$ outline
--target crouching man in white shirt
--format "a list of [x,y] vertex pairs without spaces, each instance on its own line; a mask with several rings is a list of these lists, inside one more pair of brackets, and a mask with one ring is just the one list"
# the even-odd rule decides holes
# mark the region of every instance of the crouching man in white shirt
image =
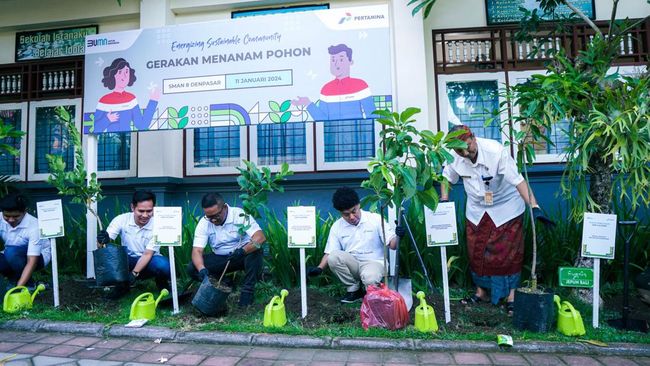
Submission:
[[40,238],[38,220],[33,216],[26,212],[26,199],[22,194],[12,193],[0,200],[0,210],[2,210],[2,219],[0,223],[0,236],[4,243],[4,250],[0,255],[0,272],[19,286],[34,286],[32,276],[34,272],[43,268],[51,261],[51,249],[49,240]]
[[[363,298],[366,286],[379,284],[385,272],[383,261],[383,255],[384,237],[382,233],[381,215],[361,210],[359,197],[353,189],[347,187],[343,187],[336,190],[332,199],[333,207],[340,212],[341,216],[331,227],[324,254],[318,266],[309,268],[307,274],[311,276],[319,276],[328,266],[332,271],[347,288],[347,293],[340,301],[344,303],[352,303]],[[385,224],[386,238],[391,249],[395,249],[398,236],[403,237],[405,233],[404,228],[400,227],[393,228],[390,224]]]
[[[192,254],[192,262],[188,263],[187,272],[193,279],[203,281],[208,275],[219,278],[225,270],[229,273],[244,270],[244,277],[240,292],[239,307],[243,308],[252,305],[254,301],[254,290],[262,269],[263,261],[263,253],[260,249],[266,238],[260,227],[251,216],[248,223],[241,208],[228,206],[220,194],[216,193],[208,193],[202,197],[202,205],[204,216],[199,222],[195,230]],[[208,243],[213,253],[204,254],[204,249]],[[239,228],[245,227],[245,232],[240,235]]]
[[170,289],[169,283],[170,277],[170,263],[168,259],[160,254],[160,247],[154,245],[153,238],[153,210],[156,200],[155,195],[149,191],[136,191],[133,195],[131,205],[132,212],[119,215],[114,218],[105,231],[100,231],[97,236],[97,241],[102,244],[106,244],[120,235],[122,246],[126,246],[129,264],[129,284],[134,284],[136,280],[154,278],[158,289]]

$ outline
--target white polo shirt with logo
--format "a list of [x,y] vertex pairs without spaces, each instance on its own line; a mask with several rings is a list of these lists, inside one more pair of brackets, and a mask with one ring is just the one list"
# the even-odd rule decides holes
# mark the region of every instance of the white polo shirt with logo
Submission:
[[27,256],[42,256],[45,266],[51,261],[51,249],[49,239],[40,239],[40,235],[38,225],[38,220],[27,212],[20,223],[16,227],[12,227],[3,217],[0,221],[0,236],[4,242],[5,247],[10,246],[27,246]]
[[[481,138],[476,138],[478,149],[477,161],[473,164],[469,158],[461,157],[453,151],[450,152],[454,158],[453,162],[445,166],[443,170],[443,175],[451,184],[455,184],[459,178],[463,178],[463,184],[467,195],[466,218],[475,225],[478,225],[483,215],[487,213],[493,221],[496,227],[498,227],[523,213],[525,209],[525,203],[516,188],[517,185],[524,181],[524,177],[518,172],[516,163],[506,148],[497,141]],[[493,205],[485,205],[484,198],[487,186],[482,178],[492,176],[488,187],[493,193]]]
[[[335,221],[330,230],[327,244],[323,253],[329,254],[334,250],[342,250],[350,254],[360,261],[376,261],[383,262],[384,237],[382,233],[381,216],[376,213],[360,210],[361,217],[359,223],[355,225],[350,224],[342,218]],[[394,228],[391,224],[384,223],[387,243],[395,237]]]
[[155,255],[159,255],[160,247],[154,245],[152,228],[153,228],[153,216],[147,224],[142,227],[138,226],[135,221],[134,214],[131,212],[118,215],[111,222],[106,230],[112,240],[119,235],[121,239],[122,246],[126,247],[128,255],[140,257],[144,254],[145,250],[153,250]]
[[226,219],[222,225],[215,225],[206,218],[202,217],[197,225],[194,235],[193,247],[204,248],[209,243],[213,252],[218,255],[228,255],[238,248],[248,243],[255,232],[260,231],[260,227],[253,217],[249,218],[249,227],[242,237],[239,233],[240,225],[246,224],[244,212],[241,208],[225,205],[228,209]]

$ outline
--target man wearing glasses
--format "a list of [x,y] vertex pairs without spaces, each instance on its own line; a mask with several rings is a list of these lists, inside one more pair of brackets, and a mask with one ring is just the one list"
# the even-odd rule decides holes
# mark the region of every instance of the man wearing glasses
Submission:
[[[228,206],[221,195],[217,193],[208,193],[202,197],[202,205],[204,216],[197,225],[194,236],[192,255],[192,262],[188,264],[187,270],[192,278],[202,281],[209,276],[219,278],[228,264],[226,273],[244,270],[244,281],[240,292],[239,307],[246,307],[252,305],[254,298],[254,289],[263,265],[263,252],[259,250],[266,239],[264,234],[257,222],[251,217],[247,217],[241,208]],[[212,252],[204,255],[204,249],[209,242]]]
[[[380,283],[385,271],[383,261],[384,234],[382,232],[381,216],[376,213],[364,211],[360,208],[360,201],[358,195],[352,188],[343,187],[336,190],[333,196],[332,201],[334,208],[340,212],[341,217],[332,225],[322,259],[318,266],[309,268],[307,274],[311,276],[319,276],[328,266],[332,271],[347,288],[347,293],[340,301],[344,303],[353,303],[363,298],[366,286]],[[401,227],[394,228],[390,225],[385,223],[385,238],[390,248],[395,249],[397,236],[403,237],[406,231]]]

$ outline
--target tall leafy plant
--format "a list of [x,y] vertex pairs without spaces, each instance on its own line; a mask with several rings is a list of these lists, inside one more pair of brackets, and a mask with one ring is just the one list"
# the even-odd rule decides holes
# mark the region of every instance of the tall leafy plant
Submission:
[[101,231],[103,227],[102,221],[97,212],[93,209],[92,204],[97,203],[103,199],[101,187],[94,171],[87,180],[87,172],[84,158],[80,131],[76,127],[71,114],[70,107],[58,106],[55,110],[56,116],[61,123],[64,131],[67,136],[67,143],[74,148],[74,165],[70,170],[61,155],[46,154],[50,173],[48,179],[48,183],[52,185],[58,190],[58,194],[71,197],[71,202],[83,204],[96,219]]
[[[0,112],[0,154],[3,155],[7,154],[15,157],[19,157],[20,151],[12,144],[11,144],[9,139],[19,139],[26,135],[24,131],[17,130],[10,124],[5,122],[3,118],[3,114],[7,117],[6,113],[11,113],[10,111]],[[8,194],[11,187],[16,180],[9,176],[4,176],[0,175],[0,196],[4,196]],[[10,114],[9,119],[13,116]]]
[[443,182],[443,178],[440,173],[444,162],[452,162],[454,157],[445,150],[455,148],[467,148],[466,144],[455,138],[463,132],[456,132],[446,135],[441,131],[434,133],[428,130],[418,131],[414,125],[416,121],[413,117],[421,110],[417,108],[408,108],[401,113],[379,110],[373,112],[380,117],[376,120],[385,127],[380,133],[380,146],[375,157],[367,166],[371,176],[362,182],[362,187],[372,190],[375,194],[364,197],[362,204],[369,204],[373,210],[378,208],[383,217],[385,207],[396,207],[396,214],[395,221],[399,222],[401,215],[401,210],[405,203],[411,201],[415,215],[419,221],[423,221],[423,207],[426,206],[432,210],[436,209],[439,199],[435,184]]

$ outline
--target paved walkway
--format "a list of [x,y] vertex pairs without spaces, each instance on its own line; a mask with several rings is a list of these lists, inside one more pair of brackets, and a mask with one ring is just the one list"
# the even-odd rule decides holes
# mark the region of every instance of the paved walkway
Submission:
[[135,341],[131,339],[109,338],[26,332],[0,331],[0,365],[42,366],[51,365],[96,365],[101,366],[124,365],[207,365],[221,366],[312,365],[332,366],[411,365],[531,365],[535,366],[552,365],[566,365],[585,366],[594,365],[617,366],[650,366],[650,357],[591,356],[541,353],[516,353],[504,351],[500,353],[388,351],[347,350],[327,350],[308,348],[295,348],[232,346],[191,343],[193,344],[150,341]]

